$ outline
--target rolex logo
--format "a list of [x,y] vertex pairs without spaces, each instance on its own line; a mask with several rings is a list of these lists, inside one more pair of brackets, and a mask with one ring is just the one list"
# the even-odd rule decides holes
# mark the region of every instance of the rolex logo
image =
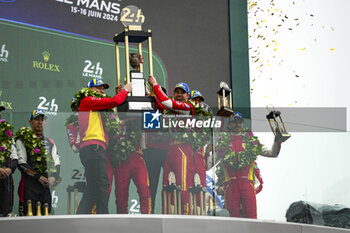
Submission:
[[43,53],[42,51],[42,55],[43,57],[45,62],[48,62],[50,57],[50,53],[46,51],[44,51]]
[[43,51],[42,54],[42,56],[44,60],[44,62],[40,61],[33,61],[33,68],[37,69],[50,71],[55,72],[60,72],[60,68],[59,65],[53,64],[49,64],[48,62],[50,58],[51,55],[50,54],[48,51]]

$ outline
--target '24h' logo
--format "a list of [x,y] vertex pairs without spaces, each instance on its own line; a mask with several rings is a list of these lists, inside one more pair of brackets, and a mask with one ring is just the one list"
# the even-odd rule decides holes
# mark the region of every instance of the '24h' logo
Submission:
[[7,59],[9,55],[8,49],[7,51],[5,47],[7,46],[4,44],[1,46],[0,55],[0,61],[7,62]]

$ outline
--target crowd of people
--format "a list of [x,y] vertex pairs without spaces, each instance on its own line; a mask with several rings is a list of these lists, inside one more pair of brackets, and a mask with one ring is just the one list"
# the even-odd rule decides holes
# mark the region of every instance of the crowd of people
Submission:
[[[163,167],[162,189],[170,185],[177,187],[178,195],[162,195],[162,210],[164,214],[174,213],[174,206],[179,205],[175,213],[187,215],[196,213],[196,206],[191,197],[191,187],[197,186],[206,187],[206,172],[209,167],[207,162],[210,157],[217,155],[218,178],[217,193],[224,195],[225,207],[232,217],[257,218],[256,193],[261,191],[263,182],[255,161],[258,155],[269,157],[277,157],[282,143],[276,140],[271,149],[262,146],[252,132],[244,128],[244,119],[241,113],[235,112],[228,120],[227,129],[219,133],[215,145],[211,144],[209,134],[202,137],[195,146],[187,133],[178,132],[173,135],[163,131],[146,133],[141,130],[139,118],[121,119],[115,109],[125,101],[132,88],[132,83],[116,86],[114,97],[107,97],[104,92],[110,87],[100,79],[94,78],[89,82],[87,87],[78,92],[70,102],[73,112],[71,121],[67,123],[67,133],[70,145],[73,151],[79,154],[81,162],[85,170],[86,185],[77,210],[77,214],[90,214],[94,208],[97,214],[109,214],[108,204],[114,175],[117,214],[128,214],[129,181],[133,180],[140,198],[140,209],[142,214],[154,213],[160,174]],[[11,175],[17,167],[22,174],[18,189],[19,201],[19,215],[27,215],[29,202],[41,206],[43,213],[45,205],[51,213],[51,194],[50,189],[60,183],[60,161],[55,143],[52,139],[44,136],[44,129],[47,117],[44,111],[36,108],[29,117],[29,127],[22,127],[14,134],[13,127],[4,120],[0,121],[1,140],[0,153],[0,215],[5,216],[12,212],[13,200],[13,180]],[[208,105],[204,103],[204,96],[197,90],[191,90],[186,83],[178,83],[173,90],[173,96],[169,97],[154,76],[150,75],[148,81],[156,100],[156,109],[164,115],[179,115],[212,117],[213,113]],[[254,179],[259,180],[260,184],[257,190],[254,186]],[[195,129],[196,137],[202,133],[201,129]],[[0,117],[5,108],[0,106]],[[34,216],[37,209],[33,208]]]

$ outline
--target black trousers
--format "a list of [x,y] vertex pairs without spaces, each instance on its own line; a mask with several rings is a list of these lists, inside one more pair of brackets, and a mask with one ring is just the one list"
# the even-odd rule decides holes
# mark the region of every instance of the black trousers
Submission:
[[85,170],[86,183],[87,183],[86,189],[80,202],[78,207],[77,214],[88,214],[95,202],[96,204],[96,210],[97,214],[108,214],[108,194],[109,182],[106,169],[105,151],[104,148],[99,145],[90,145],[80,149],[80,158]]
[[11,186],[11,182],[10,178],[6,179],[0,179],[0,217],[5,217],[10,213],[11,209],[12,190],[10,190]]
[[44,209],[44,204],[47,203],[49,207],[49,213],[51,213],[51,193],[49,188],[48,187],[44,187],[41,183],[39,183],[38,179],[34,179],[34,178],[25,174],[23,174],[20,182],[18,191],[20,204],[19,202],[19,216],[23,216],[27,215],[28,208],[27,204],[29,199],[31,201],[32,205],[32,209],[33,215],[36,215],[36,211],[37,209],[36,205],[38,201],[40,201],[41,207],[41,212],[42,216],[44,213],[45,207]]
[[158,185],[161,168],[164,164],[165,158],[166,160],[167,150],[152,148],[148,148],[143,151],[144,155],[144,158],[148,172],[151,194],[152,214],[154,213],[155,207],[155,203]]

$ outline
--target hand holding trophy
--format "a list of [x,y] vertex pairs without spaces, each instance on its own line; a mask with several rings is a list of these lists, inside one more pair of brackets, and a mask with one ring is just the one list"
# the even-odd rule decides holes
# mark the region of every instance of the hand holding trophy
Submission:
[[275,142],[283,142],[292,136],[287,132],[287,131],[281,116],[281,112],[280,111],[276,111],[274,107],[271,105],[269,105],[266,107],[269,113],[269,114],[266,115],[266,117],[268,121],[272,131],[274,134],[275,138]]

